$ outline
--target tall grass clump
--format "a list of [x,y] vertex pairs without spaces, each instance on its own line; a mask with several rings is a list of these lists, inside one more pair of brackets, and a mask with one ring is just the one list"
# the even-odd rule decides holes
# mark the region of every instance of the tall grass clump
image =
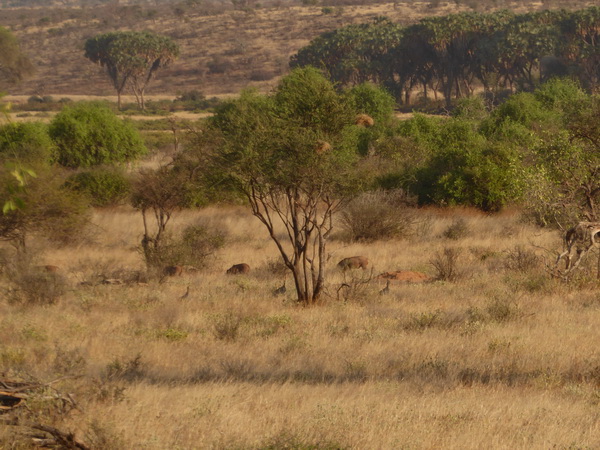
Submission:
[[442,251],[436,252],[435,256],[430,260],[430,264],[434,267],[437,273],[436,279],[444,281],[457,281],[463,274],[458,265],[459,258],[461,254],[461,249],[445,247]]

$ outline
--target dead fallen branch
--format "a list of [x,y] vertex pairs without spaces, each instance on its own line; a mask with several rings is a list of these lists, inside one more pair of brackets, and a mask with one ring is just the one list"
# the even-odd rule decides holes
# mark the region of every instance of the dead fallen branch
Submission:
[[[36,445],[50,447],[61,446],[61,448],[69,449],[90,450],[90,447],[76,440],[73,433],[64,432],[54,427],[36,423],[30,423],[32,424],[22,425],[34,430],[41,431],[47,434],[45,435],[36,435],[32,436],[33,441]],[[50,439],[47,435],[52,436]]]
[[54,427],[36,422],[30,422],[9,413],[20,407],[27,407],[27,400],[33,398],[54,401],[60,413],[65,414],[74,409],[79,409],[72,395],[59,392],[53,385],[68,378],[77,378],[77,376],[66,376],[47,382],[0,380],[0,414],[6,414],[7,418],[0,419],[0,425],[19,427],[25,429],[26,434],[32,439],[35,446],[43,448],[53,448],[86,450],[90,448],[75,439],[74,433],[62,431]]

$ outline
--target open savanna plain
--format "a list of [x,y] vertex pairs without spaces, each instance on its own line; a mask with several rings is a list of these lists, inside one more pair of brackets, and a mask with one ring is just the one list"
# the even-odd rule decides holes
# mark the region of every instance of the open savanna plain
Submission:
[[[350,241],[341,210],[328,241],[325,290],[314,305],[299,304],[290,274],[284,270],[278,249],[263,225],[242,202],[175,211],[167,227],[173,240],[191,228],[217,230],[224,241],[194,266],[148,269],[142,249],[145,226],[140,211],[124,204],[91,210],[86,230],[59,243],[43,238],[44,226],[27,234],[19,253],[5,241],[0,248],[0,449],[58,448],[111,449],[577,449],[600,448],[600,302],[598,249],[592,249],[568,281],[553,275],[556,258],[563,248],[560,231],[534,226],[518,206],[490,215],[471,209],[397,206],[406,225],[402,238],[368,241]],[[132,6],[112,3],[94,8],[4,8],[0,15],[30,57],[38,72],[9,92],[15,107],[33,95],[80,100],[115,95],[103,69],[83,58],[83,44],[88,37],[117,30],[148,30],[170,36],[181,46],[181,57],[157,76],[147,93],[154,100],[172,99],[194,89],[225,99],[250,85],[268,92],[288,70],[289,57],[320,33],[385,15],[406,25],[428,15],[505,7],[523,12],[564,5],[553,1],[530,3],[403,2],[357,5],[317,5],[236,3],[221,9],[191,0],[185,3]],[[187,131],[194,133],[194,121],[211,113],[179,112],[176,118],[133,116],[151,155],[128,164],[127,173],[168,166],[188,142],[176,140]],[[10,119],[50,121],[55,112],[15,109]],[[337,262],[352,255],[368,258],[368,268],[342,271]],[[386,281],[377,275],[395,271],[411,271],[414,281]],[[17,168],[8,173],[24,186],[33,172]],[[228,267],[243,263],[251,268],[246,274],[226,274]],[[575,9],[595,2],[570,2]],[[273,233],[286,242],[282,226]]]
[[[92,217],[94,234],[78,245],[58,248],[41,241],[31,242],[37,265],[55,265],[67,288],[54,304],[44,306],[15,302],[6,275],[2,282],[3,299],[0,303],[0,365],[3,379],[54,384],[33,393],[17,415],[73,434],[92,448],[565,448],[596,448],[600,443],[600,296],[594,270],[585,267],[570,284],[551,278],[547,270],[561,246],[560,234],[526,225],[517,211],[488,216],[469,210],[416,209],[411,235],[403,239],[361,243],[347,243],[340,232],[330,240],[327,291],[320,304],[309,308],[297,305],[289,278],[285,295],[273,294],[283,283],[277,250],[260,222],[243,206],[224,206],[181,212],[173,218],[173,233],[191,224],[219,227],[227,242],[201,270],[161,280],[143,280],[144,264],[138,248],[143,227],[140,214],[127,208],[97,210]],[[379,294],[385,285],[374,276],[394,269],[426,272],[434,280],[424,283],[391,283],[388,294]],[[0,447],[29,448],[26,429],[7,426],[0,428]],[[343,274],[335,265],[341,258],[356,255],[368,256],[373,269]],[[226,268],[243,261],[252,268],[246,275],[225,275]],[[124,284],[104,284],[99,281],[117,279]],[[587,257],[587,263],[595,267],[595,257]]]

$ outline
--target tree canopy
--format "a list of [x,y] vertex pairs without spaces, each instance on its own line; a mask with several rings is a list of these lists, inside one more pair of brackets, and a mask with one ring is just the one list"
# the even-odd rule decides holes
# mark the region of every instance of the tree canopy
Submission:
[[354,123],[358,112],[349,97],[337,92],[333,85],[314,68],[297,69],[282,79],[273,95],[265,96],[248,90],[238,99],[230,101],[223,105],[209,121],[208,127],[201,139],[216,141],[212,170],[218,170],[245,194],[254,214],[266,227],[282,256],[284,263],[292,273],[299,301],[308,305],[318,301],[323,291],[325,278],[326,243],[333,226],[332,215],[357,188],[359,183],[356,170],[359,161],[358,142],[360,127]]
[[437,17],[428,17],[405,28],[381,17],[368,24],[354,24],[320,35],[291,58],[290,65],[295,68],[310,65],[323,70],[331,80],[348,86],[368,81],[383,84],[401,101],[403,95],[407,101],[415,88],[420,86],[425,98],[432,92],[435,98],[440,91],[448,105],[452,99],[472,95],[475,81],[481,83],[486,91],[495,92],[501,89],[532,88],[556,75],[569,75],[575,78],[590,92],[600,88],[600,6],[572,12],[562,10],[517,14],[505,10],[487,14],[470,12]]
[[85,44],[85,57],[91,61],[105,67],[108,75],[117,92],[119,108],[121,107],[121,95],[127,87],[131,88],[141,109],[145,108],[144,94],[149,83],[159,69],[166,66],[179,56],[179,47],[171,38],[148,32],[140,32],[128,31],[126,32],[113,32],[102,34],[87,40]]

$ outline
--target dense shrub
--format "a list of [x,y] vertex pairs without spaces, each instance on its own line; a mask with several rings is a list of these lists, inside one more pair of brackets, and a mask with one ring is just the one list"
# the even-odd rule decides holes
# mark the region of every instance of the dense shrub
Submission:
[[359,136],[359,152],[363,155],[369,154],[375,152],[375,144],[383,138],[393,118],[395,100],[387,91],[370,83],[363,83],[347,91],[346,94],[349,98],[350,103],[361,115],[365,115],[373,119],[372,125],[365,126],[364,123]]
[[58,161],[61,165],[72,168],[81,167],[87,167],[104,164],[123,163],[136,159],[147,151],[138,132],[133,125],[117,117],[105,104],[97,102],[83,102],[72,106],[66,106],[53,120],[50,125],[49,132],[51,137],[58,147]]
[[487,108],[485,99],[480,96],[474,96],[461,99],[458,101],[456,106],[452,112],[452,117],[460,118],[468,120],[482,120],[487,117],[489,113]]
[[434,203],[440,205],[474,205],[486,211],[497,211],[520,196],[523,188],[523,181],[519,171],[521,170],[519,150],[508,144],[493,143],[477,132],[474,123],[460,119],[450,119],[442,124],[437,137],[432,143],[434,147],[430,159],[421,167],[415,170],[410,188],[418,195],[420,203]]
[[582,102],[586,102],[588,98],[587,94],[583,91],[578,83],[569,79],[554,78],[543,84],[534,92],[534,96],[544,107],[564,112],[570,112],[578,107]]
[[376,124],[388,124],[393,115],[395,103],[395,98],[385,90],[371,83],[364,83],[354,87],[346,92],[354,106],[355,110],[368,115],[374,119]]
[[560,123],[559,115],[555,111],[551,110],[536,98],[535,94],[523,92],[512,96],[493,111],[488,119],[482,123],[481,128],[483,134],[489,137],[497,135],[497,131],[502,129],[506,122],[517,124],[522,126],[529,130],[534,129],[538,130],[545,127],[553,123]]
[[51,162],[55,157],[56,147],[53,142],[48,133],[48,128],[45,124],[38,122],[23,122],[21,123],[10,123],[0,127],[0,158],[5,161],[10,160],[25,163],[39,162],[43,163]]
[[131,190],[131,184],[129,179],[123,171],[117,168],[103,167],[77,173],[68,178],[66,185],[73,190],[84,193],[89,196],[92,206],[99,207],[113,205],[123,202],[128,196]]

